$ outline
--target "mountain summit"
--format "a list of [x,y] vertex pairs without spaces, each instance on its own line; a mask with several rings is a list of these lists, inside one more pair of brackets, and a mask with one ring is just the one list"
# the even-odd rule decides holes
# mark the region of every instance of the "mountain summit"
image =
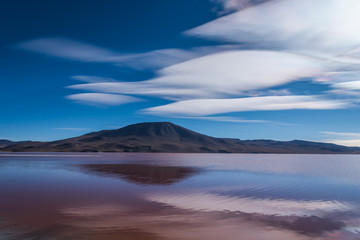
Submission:
[[221,153],[360,153],[360,148],[354,148],[325,143],[321,143],[295,140],[286,142],[282,141],[264,140],[244,140],[225,138],[216,138],[201,134],[182,127],[169,122],[147,122],[130,125],[116,130],[106,130],[94,132],[77,137],[57,141],[47,142],[24,142],[3,147],[0,150],[5,151],[38,152],[143,152],[158,152]]
[[182,138],[195,138],[202,134],[197,133],[182,127],[169,122],[145,122],[131,125],[115,130],[111,130],[92,133],[90,134],[99,134],[105,137],[127,137],[131,136],[157,138],[168,138],[176,140],[180,140]]

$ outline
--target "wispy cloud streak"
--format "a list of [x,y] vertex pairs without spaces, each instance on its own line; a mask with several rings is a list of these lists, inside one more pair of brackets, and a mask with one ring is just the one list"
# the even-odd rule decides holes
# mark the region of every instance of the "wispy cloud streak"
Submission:
[[261,89],[285,84],[303,77],[316,75],[328,68],[325,63],[316,59],[284,52],[266,51],[237,51],[233,50],[220,53],[212,54],[176,64],[158,71],[158,77],[147,81],[135,82],[111,82],[80,84],[69,86],[72,88],[95,91],[115,93],[147,95],[158,96],[173,99],[190,99],[199,98],[237,96],[242,95],[247,91]]
[[38,53],[43,54],[50,56],[73,60],[87,62],[103,62],[115,57],[116,53],[107,49],[99,47],[93,45],[70,39],[54,37],[45,38],[35,39],[23,42],[16,45],[17,48]]
[[360,7],[360,2],[356,0],[304,0],[300,1],[296,0],[277,0],[246,9],[210,22],[186,32],[187,34],[195,36],[233,42],[246,42],[260,46],[274,47],[279,48],[288,48],[300,50],[310,49],[315,51],[330,50],[337,52],[348,51],[354,48],[358,48],[360,40],[360,30],[355,23],[360,22],[360,15],[358,14]]
[[82,93],[80,94],[75,94],[67,96],[65,97],[68,99],[73,100],[77,102],[93,105],[114,105],[112,106],[119,105],[134,102],[142,101],[141,99],[130,96],[114,94],[98,93]]
[[205,47],[198,47],[185,50],[186,49],[178,49],[174,48],[153,50],[154,51],[135,53],[121,52],[97,46],[87,43],[71,39],[59,37],[48,37],[29,40],[15,45],[16,48],[41,54],[54,57],[70,60],[85,62],[110,63],[119,66],[124,66],[140,70],[143,69],[157,69],[165,67],[202,56],[213,53],[237,48],[237,45],[225,45]]
[[219,15],[221,15],[236,11],[239,11],[252,6],[266,2],[272,0],[214,0],[212,1],[220,5],[220,7],[216,7],[214,10],[218,12]]
[[201,99],[182,101],[177,102],[166,105],[145,109],[144,112],[156,115],[177,114],[181,116],[203,116],[233,112],[250,111],[267,111],[280,110],[303,109],[315,110],[324,109],[337,109],[346,108],[349,103],[341,100],[332,100],[322,99],[316,96],[266,96],[264,97],[238,98],[234,99]]
[[54,128],[57,130],[62,130],[77,131],[88,131],[92,129],[84,128],[80,128],[66,127],[61,127],[59,128]]
[[355,146],[360,147],[360,132],[320,132],[323,134],[327,135],[331,137],[331,139],[327,139],[326,141],[332,143],[347,146],[353,147]]

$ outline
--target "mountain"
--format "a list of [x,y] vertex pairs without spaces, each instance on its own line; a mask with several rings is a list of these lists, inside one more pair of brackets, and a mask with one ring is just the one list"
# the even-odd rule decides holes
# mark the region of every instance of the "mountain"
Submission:
[[11,140],[0,139],[0,148],[8,147],[8,146],[16,144],[18,142],[9,141]]
[[201,134],[182,127],[169,122],[146,122],[131,125],[115,130],[106,130],[94,132],[77,137],[57,141],[47,142],[24,142],[1,148],[0,151],[29,152],[128,152],[161,152],[204,153],[336,153],[340,154],[353,153],[360,153],[360,148],[352,147],[347,147],[333,144],[295,140],[291,141],[257,140],[245,140],[226,138],[216,138]]

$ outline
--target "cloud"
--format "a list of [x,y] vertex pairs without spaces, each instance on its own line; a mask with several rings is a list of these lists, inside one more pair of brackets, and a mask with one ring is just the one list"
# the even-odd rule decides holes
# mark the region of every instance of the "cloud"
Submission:
[[65,97],[68,99],[73,100],[77,102],[88,104],[94,104],[107,105],[111,105],[115,106],[116,105],[120,105],[128,103],[141,101],[141,99],[130,96],[114,94],[96,93],[83,93],[79,94],[75,94],[67,96]]
[[353,147],[360,147],[360,133],[354,132],[356,133],[348,132],[322,132],[320,133],[325,134],[336,138],[325,140],[328,142],[341,145]]
[[108,215],[123,214],[132,210],[129,206],[124,207],[124,206],[117,204],[118,205],[112,204],[100,204],[98,205],[88,205],[80,207],[72,208],[74,207],[68,207],[60,210],[61,213],[66,215],[69,216],[84,217],[88,218],[93,217],[99,217]]
[[346,82],[336,83],[333,85],[333,87],[341,89],[356,90],[360,90],[360,81],[350,81]]
[[334,139],[326,140],[326,142],[332,143],[345,146],[352,147],[360,147],[360,137],[359,139],[345,140]]
[[360,133],[351,133],[335,132],[320,132],[322,133],[330,135],[332,135],[344,137],[358,137],[360,140]]
[[120,59],[113,59],[117,64],[119,66],[128,66],[139,70],[148,68],[153,69],[157,69],[169,66],[189,60],[210,54],[223,51],[235,49],[239,46],[236,45],[219,45],[221,46],[200,47],[192,48],[187,50],[183,49],[175,49],[175,48],[155,50],[147,52],[141,53],[136,53],[128,54]]
[[195,88],[207,89],[208,91],[238,94],[243,91],[265,88],[284,84],[301,78],[315,75],[327,68],[321,61],[304,56],[284,52],[268,51],[239,51],[228,51],[209,55],[178,64],[163,69],[159,71],[160,77],[155,80],[158,83],[170,84],[176,86],[184,86]]
[[263,123],[277,125],[289,126],[293,126],[296,124],[290,124],[282,122],[276,121],[263,120],[251,119],[246,119],[228,116],[181,116],[177,114],[172,115],[170,114],[166,114],[166,117],[174,118],[189,119],[199,120],[212,121],[219,122],[238,123]]
[[47,38],[43,38],[26,41],[16,45],[16,47],[25,50],[35,52],[51,56],[56,57],[86,62],[100,62],[107,61],[112,58],[116,56],[116,53],[107,49],[99,47],[89,44],[65,38],[49,37]]
[[233,49],[237,47],[236,45],[213,46],[207,47],[206,46],[193,48],[187,50],[174,48],[153,50],[148,52],[132,53],[121,52],[97,46],[87,43],[67,38],[53,37],[48,37],[46,38],[42,38],[34,39],[17,44],[16,48],[37,53],[59,58],[84,62],[110,63],[119,66],[125,66],[141,70],[142,69],[157,69],[209,54],[229,49]]
[[[157,97],[173,101],[169,104],[145,109],[144,112],[151,114],[184,117],[193,117],[214,121],[263,121],[253,120],[232,119],[213,115],[234,112],[303,109],[338,109],[353,106],[349,103],[357,101],[353,99],[337,100],[333,98],[349,96],[358,90],[357,80],[348,81],[349,72],[358,72],[360,62],[360,30],[355,23],[360,21],[360,2],[356,0],[270,0],[215,0],[226,11],[239,11],[190,30],[186,34],[203,38],[235,43],[231,45],[208,46],[185,49],[170,48],[137,53],[124,53],[65,38],[45,38],[35,39],[18,44],[18,48],[55,57],[85,62],[99,62],[139,69],[153,69],[155,78],[136,82],[125,82],[110,78],[80,75],[71,77],[84,83],[68,86],[69,88],[88,91],[93,93],[72,94],[66,98],[88,104],[117,105],[141,100],[130,95]],[[325,92],[318,96],[292,96],[292,89],[273,90],[273,88],[304,79],[333,86],[334,90]],[[245,50],[245,48],[258,50]]]
[[172,86],[167,86],[163,84],[158,84],[153,81],[143,81],[139,82],[107,82],[93,83],[72,85],[68,88],[77,89],[92,91],[96,91],[100,92],[113,93],[130,94],[137,95],[154,96],[172,100],[189,99],[208,96],[209,92],[201,89],[179,88]]
[[242,123],[268,123],[271,121],[261,120],[257,120],[243,119],[234,117],[222,116],[214,116],[196,117],[183,117],[176,115],[174,115],[174,117],[186,119],[194,119],[201,120],[216,121],[223,122]]
[[54,128],[57,130],[63,130],[78,131],[87,131],[92,129],[84,128],[72,128],[66,127],[62,127],[60,128]]
[[309,57],[284,52],[266,51],[248,51],[232,50],[219,53],[211,54],[167,67],[157,72],[159,76],[150,80],[138,82],[110,82],[83,84],[78,84],[69,87],[72,88],[94,91],[128,94],[148,95],[164,97],[172,99],[222,97],[231,95],[238,96],[247,91],[261,89],[285,84],[300,78],[312,76],[318,74],[327,68],[325,63]]
[[229,13],[234,11],[238,11],[267,1],[271,1],[269,0],[213,0],[213,2],[217,3],[222,7],[218,8],[215,8],[215,9],[220,15]]
[[360,22],[360,2],[356,0],[275,0],[252,7],[243,10],[223,17],[190,30],[186,32],[186,34],[199,37],[224,41],[242,43],[246,42],[258,46],[285,49],[323,51],[343,52],[353,49],[358,49],[360,40],[360,29],[356,23]]
[[281,110],[304,109],[314,110],[329,109],[339,109],[347,107],[349,103],[342,100],[332,100],[322,99],[317,96],[266,96],[264,97],[236,98],[234,99],[198,99],[175,102],[166,105],[149,108],[144,110],[145,113],[157,115],[177,114],[181,116],[203,116],[235,112],[248,111],[266,111]]
[[335,94],[333,95],[337,96],[344,98],[347,98],[351,100],[355,103],[357,102],[358,104],[360,101],[360,81],[348,81],[344,82],[338,81],[336,81],[331,85],[333,89],[327,92],[330,94]]
[[111,78],[102,77],[94,76],[75,75],[76,76],[72,76],[71,78],[79,81],[91,83],[106,82],[118,82],[115,79]]

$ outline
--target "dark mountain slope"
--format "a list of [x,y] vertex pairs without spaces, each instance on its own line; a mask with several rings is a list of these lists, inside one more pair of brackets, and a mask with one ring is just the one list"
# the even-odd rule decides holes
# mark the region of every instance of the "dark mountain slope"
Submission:
[[249,140],[243,141],[238,139],[216,138],[197,133],[169,122],[151,122],[130,125],[116,130],[106,130],[94,132],[73,138],[50,142],[25,142],[9,146],[1,149],[3,151],[61,152],[95,152],[93,151],[112,152],[190,152],[194,153],[198,152],[229,153],[360,153],[360,148],[351,148],[332,144],[303,141],[296,140],[287,142],[268,140]]
[[10,140],[1,139],[0,142],[0,148],[3,148],[11,145],[16,144],[16,142],[8,141]]

